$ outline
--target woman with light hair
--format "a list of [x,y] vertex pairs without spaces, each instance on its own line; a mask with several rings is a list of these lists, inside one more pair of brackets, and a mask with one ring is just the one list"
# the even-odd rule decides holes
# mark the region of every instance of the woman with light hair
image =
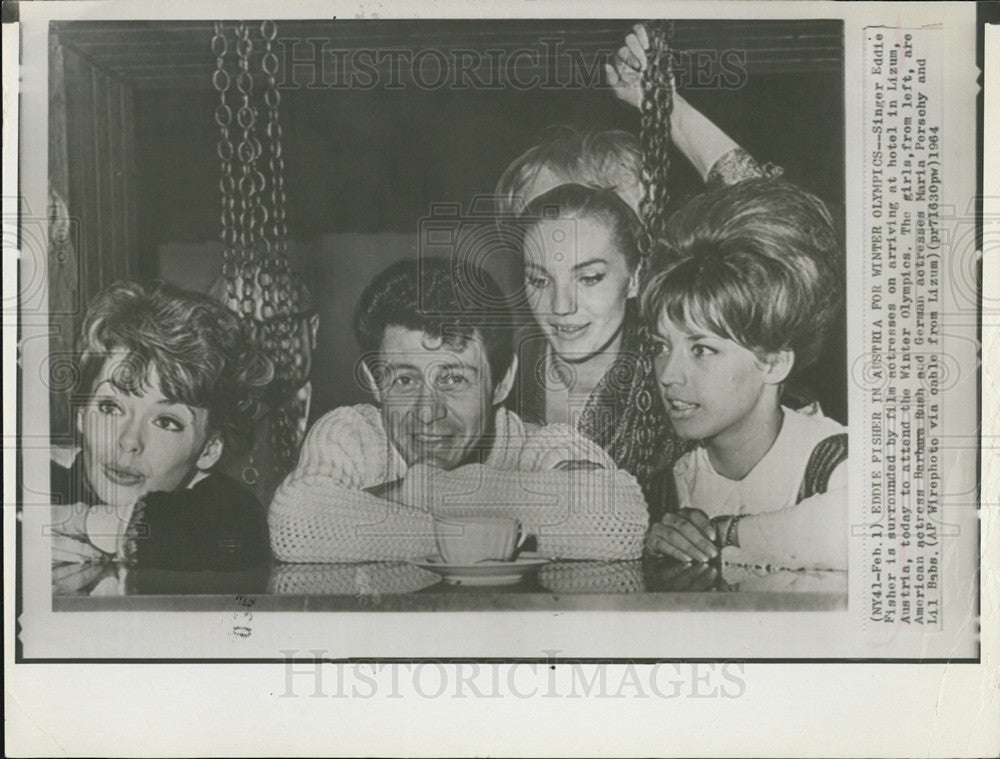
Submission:
[[[501,215],[518,217],[516,224],[525,270],[525,294],[535,321],[518,335],[519,377],[510,402],[522,417],[534,423],[568,422],[607,451],[619,466],[636,476],[643,488],[654,518],[672,505],[668,471],[687,446],[674,435],[652,374],[636,371],[652,347],[641,326],[635,301],[642,275],[639,246],[642,154],[637,138],[624,131],[584,131],[561,126],[512,162],[499,180],[496,194]],[[709,187],[722,187],[747,179],[780,174],[780,169],[760,166],[726,134],[674,92],[670,135],[678,150],[693,164]],[[642,25],[637,25],[606,72],[616,96],[637,108],[642,104],[641,75],[647,63],[648,36]]]

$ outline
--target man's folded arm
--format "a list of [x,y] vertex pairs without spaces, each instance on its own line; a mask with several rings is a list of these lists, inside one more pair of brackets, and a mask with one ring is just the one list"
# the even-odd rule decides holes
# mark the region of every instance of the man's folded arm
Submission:
[[527,533],[537,535],[538,552],[549,557],[572,559],[628,560],[640,557],[648,519],[645,502],[636,480],[625,471],[603,470],[498,471],[481,465],[469,465],[450,471],[418,467],[407,475],[407,480],[418,479],[414,486],[402,488],[404,493],[411,493],[409,503],[416,503],[415,493],[422,493],[423,503],[437,515],[458,517],[469,514],[486,513],[501,514],[519,519]]
[[312,474],[297,476],[293,473],[280,487],[269,510],[269,526],[272,550],[277,560],[287,562],[327,562],[403,560],[426,556],[434,552],[433,523],[430,514],[420,509],[381,499],[362,491],[344,487],[333,478]]
[[363,491],[365,466],[385,454],[384,443],[355,408],[343,407],[322,417],[307,434],[297,467],[276,490],[268,515],[272,551],[278,560],[288,562],[326,562],[396,560],[425,556],[433,551],[432,521],[428,513],[379,498]]

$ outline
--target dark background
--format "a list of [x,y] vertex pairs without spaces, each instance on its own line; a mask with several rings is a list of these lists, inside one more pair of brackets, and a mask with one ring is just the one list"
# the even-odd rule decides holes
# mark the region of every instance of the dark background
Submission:
[[[397,257],[418,254],[420,223],[437,203],[454,202],[466,209],[475,196],[490,193],[507,163],[536,142],[546,126],[557,124],[639,131],[639,112],[617,101],[606,88],[578,86],[552,89],[504,87],[490,90],[418,87],[357,89],[294,88],[287,76],[281,102],[288,225],[294,264],[307,280],[321,316],[318,350],[313,365],[313,417],[341,404],[369,400],[354,380],[355,349],[348,321],[355,299],[371,276]],[[219,132],[213,116],[219,98],[209,83],[215,58],[206,55],[211,27],[190,25],[165,28],[132,26],[118,30],[118,38],[133,37],[132,59],[106,29],[66,29],[62,36],[97,60],[103,55],[117,75],[138,82],[133,91],[137,222],[140,275],[166,278],[193,289],[207,290],[220,268]],[[746,64],[744,81],[681,87],[682,94],[757,158],[783,166],[787,177],[823,198],[843,230],[844,174],[842,39],[840,22],[677,22],[676,45],[710,51],[741,50]],[[357,22],[308,28],[311,36],[339,35],[332,46],[373,44],[416,49],[460,44],[473,50],[539,48],[541,38],[556,35],[584,52],[588,64],[621,45],[631,21],[375,22]],[[842,323],[823,361],[812,373],[812,387],[827,414],[846,422],[846,378],[844,332]],[[674,156],[671,194],[676,203],[700,190],[699,176],[678,156]],[[134,63],[137,50],[156,51],[161,46],[163,67]],[[181,57],[182,42],[196,51]]]
[[[490,192],[510,161],[535,143],[546,125],[566,124],[603,129],[623,129],[639,134],[639,112],[615,99],[608,90],[505,91],[419,91],[319,92],[304,90],[284,92],[281,105],[289,230],[295,239],[328,232],[415,232],[432,203],[452,201],[467,205],[474,195]],[[789,73],[754,77],[741,90],[686,90],[683,95],[759,160],[778,163],[794,181],[835,205],[843,202],[842,98],[839,76]],[[165,243],[211,240],[219,235],[219,167],[215,148],[220,135],[212,116],[218,100],[214,93],[147,92],[136,99],[137,144],[141,176],[140,227],[146,249]],[[677,155],[675,193],[698,191],[698,175]]]

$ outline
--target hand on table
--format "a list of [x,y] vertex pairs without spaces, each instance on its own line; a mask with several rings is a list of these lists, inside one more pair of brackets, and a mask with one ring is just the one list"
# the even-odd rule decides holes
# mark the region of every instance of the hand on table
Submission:
[[104,583],[109,578],[114,578],[113,582],[117,584],[117,568],[110,564],[104,563],[85,562],[87,563],[70,563],[54,564],[52,568],[52,590],[54,595],[91,595],[96,588]]
[[647,554],[668,556],[683,562],[707,563],[718,556],[719,550],[717,546],[718,538],[715,527],[704,512],[696,509],[681,509],[679,512],[666,514],[660,522],[653,525],[648,532],[645,543],[645,550]]

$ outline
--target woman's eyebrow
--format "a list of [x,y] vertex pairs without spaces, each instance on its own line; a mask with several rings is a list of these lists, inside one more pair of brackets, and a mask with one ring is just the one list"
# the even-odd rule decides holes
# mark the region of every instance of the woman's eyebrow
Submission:
[[184,408],[190,408],[187,404],[181,401],[173,401],[166,398],[162,398],[156,401],[156,405],[175,405],[180,406]]
[[602,258],[592,258],[582,262],[575,264],[572,268],[573,272],[596,264],[607,264],[607,260]]
[[193,419],[195,416],[195,412],[194,408],[187,404],[180,401],[172,401],[165,398],[156,401],[156,405],[162,407],[176,407],[185,410]]

